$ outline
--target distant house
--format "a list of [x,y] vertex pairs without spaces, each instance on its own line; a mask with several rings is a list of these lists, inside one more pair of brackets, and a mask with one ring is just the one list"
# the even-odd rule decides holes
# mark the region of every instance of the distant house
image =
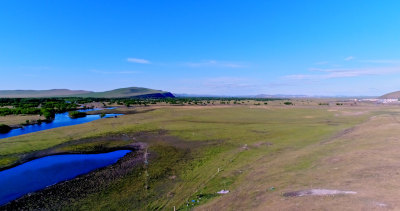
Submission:
[[386,104],[391,103],[397,103],[400,101],[397,99],[393,98],[391,99],[380,99],[379,98],[378,103]]
[[377,102],[380,100],[375,98],[374,98],[371,98],[367,99],[361,99],[357,101],[364,102]]

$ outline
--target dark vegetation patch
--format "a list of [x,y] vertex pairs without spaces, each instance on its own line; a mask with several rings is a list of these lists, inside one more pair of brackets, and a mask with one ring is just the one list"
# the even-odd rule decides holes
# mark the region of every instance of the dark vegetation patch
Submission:
[[[51,119],[54,118],[55,113],[62,113],[68,111],[75,110],[78,106],[76,100],[75,102],[67,100],[63,98],[0,98],[0,116],[13,115],[27,114],[31,114],[35,115],[38,114],[43,116],[47,119]],[[9,108],[4,106],[11,106]]]
[[11,131],[12,128],[9,126],[4,124],[0,124],[0,133],[9,133],[7,132]]
[[117,109],[112,109],[101,110],[91,111],[85,112],[89,115],[106,114],[115,114],[115,113],[127,115],[130,114],[134,114],[145,113],[150,112],[156,110],[154,109],[137,110],[133,108],[125,109],[121,109],[115,108]]
[[73,119],[77,118],[86,117],[87,115],[87,113],[83,112],[76,111],[72,111],[68,113],[68,116]]

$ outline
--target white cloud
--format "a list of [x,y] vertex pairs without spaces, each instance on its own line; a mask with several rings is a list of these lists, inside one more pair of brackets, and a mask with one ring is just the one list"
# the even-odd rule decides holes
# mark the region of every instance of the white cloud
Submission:
[[346,61],[350,61],[355,59],[355,57],[351,56],[349,56],[344,59]]
[[363,76],[372,75],[385,75],[389,74],[400,73],[400,67],[382,67],[380,68],[371,68],[339,69],[319,69],[315,68],[310,70],[314,71],[318,71],[324,73],[322,74],[301,74],[289,75],[283,77],[285,78],[295,80],[321,80],[325,79],[342,78],[346,78]]
[[51,67],[47,66],[15,66],[11,67],[0,67],[0,71],[26,71],[33,72],[48,71],[56,69],[56,68]]
[[138,71],[108,71],[94,70],[90,70],[90,72],[101,74],[136,74],[141,72]]
[[35,74],[21,74],[21,76],[26,77],[30,77],[35,78],[39,76]]
[[359,62],[369,63],[384,64],[396,64],[400,63],[400,60],[386,60],[382,59],[384,60],[363,60]]
[[145,59],[133,58],[127,58],[127,61],[133,63],[146,64],[150,64],[150,61]]
[[[354,68],[346,68],[334,67],[332,64],[330,68],[309,68],[309,71],[314,72],[307,74],[308,73],[302,74],[295,74],[283,76],[283,78],[294,80],[320,80],[338,78],[345,78],[358,77],[372,75],[386,75],[400,73],[400,66],[396,65],[388,66],[383,66],[385,65],[378,66]],[[357,60],[360,62],[368,63],[385,64],[400,64],[400,60]],[[354,60],[356,57],[350,56],[344,59],[346,61]],[[324,62],[320,62],[313,65],[324,64]]]
[[207,61],[195,62],[191,62],[183,63],[187,66],[192,67],[217,67],[234,68],[240,68],[245,67],[244,65],[237,63],[233,62],[229,62],[212,60],[205,60]]
[[316,62],[315,65],[325,65],[330,63],[327,61],[319,61],[321,62]]
[[226,89],[247,88],[254,87],[253,81],[252,81],[249,79],[240,78],[234,77],[218,77],[214,78],[209,78],[204,81],[203,85],[210,88],[214,88],[221,89],[221,88]]

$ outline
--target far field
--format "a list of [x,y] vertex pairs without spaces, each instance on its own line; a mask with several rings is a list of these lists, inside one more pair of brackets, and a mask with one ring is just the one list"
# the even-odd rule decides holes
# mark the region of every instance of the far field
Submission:
[[4,124],[13,126],[26,124],[28,122],[26,121],[33,122],[34,122],[38,120],[44,120],[46,119],[42,116],[38,115],[9,115],[7,116],[0,116],[0,124]]
[[[125,161],[87,176],[85,180],[94,180],[98,187],[90,186],[84,191],[79,188],[79,181],[73,181],[51,187],[48,191],[31,195],[9,205],[13,208],[44,207],[48,209],[139,210],[151,210],[158,209],[173,210],[174,205],[178,210],[196,209],[201,210],[294,210],[399,209],[400,182],[396,180],[399,173],[400,127],[400,107],[354,103],[350,102],[325,104],[323,100],[300,100],[292,102],[296,105],[285,105],[283,101],[273,101],[266,104],[250,101],[238,105],[234,103],[213,105],[168,106],[163,104],[144,107],[117,108],[126,115],[116,118],[99,120],[86,124],[54,129],[0,140],[0,168],[6,168],[33,158],[51,154],[67,152],[103,152],[136,144],[144,147],[134,156],[125,159],[136,159],[135,165],[131,165],[125,173],[115,172]],[[355,195],[284,197],[283,193],[314,188],[356,191]],[[107,171],[116,173],[115,179],[100,181],[96,174],[107,175]],[[144,165],[142,157],[146,151],[150,153],[148,165]],[[221,190],[229,190],[229,194],[215,194]]]

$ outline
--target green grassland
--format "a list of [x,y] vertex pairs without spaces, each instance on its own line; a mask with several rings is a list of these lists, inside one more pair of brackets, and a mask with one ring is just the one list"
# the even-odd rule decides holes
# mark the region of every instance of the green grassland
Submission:
[[[126,145],[132,142],[145,142],[149,144],[150,159],[148,167],[139,166],[133,169],[131,173],[115,181],[104,189],[64,203],[71,209],[91,209],[95,210],[108,209],[118,210],[145,209],[171,209],[175,207],[182,210],[191,209],[214,202],[221,196],[215,193],[222,189],[228,189],[233,193],[243,187],[261,187],[266,190],[271,187],[281,189],[288,185],[287,175],[282,174],[269,183],[262,181],[255,185],[244,178],[255,171],[299,172],[312,167],[314,162],[324,153],[329,152],[329,146],[322,150],[310,150],[310,153],[303,153],[303,149],[318,147],[322,141],[326,141],[343,131],[363,122],[372,115],[368,112],[362,115],[339,115],[323,107],[307,107],[284,106],[278,107],[258,106],[194,107],[163,107],[144,113],[129,114],[117,118],[103,119],[81,125],[59,128],[0,140],[0,168],[11,166],[30,154],[52,148],[56,152],[91,152]],[[285,153],[299,151],[297,159],[286,159]],[[251,204],[252,198],[257,197],[250,195],[240,199]],[[274,160],[274,166],[269,166],[264,162]],[[144,138],[141,133],[154,134]],[[99,137],[110,137],[110,141],[105,138],[95,141]],[[124,135],[129,138],[116,138]]]

